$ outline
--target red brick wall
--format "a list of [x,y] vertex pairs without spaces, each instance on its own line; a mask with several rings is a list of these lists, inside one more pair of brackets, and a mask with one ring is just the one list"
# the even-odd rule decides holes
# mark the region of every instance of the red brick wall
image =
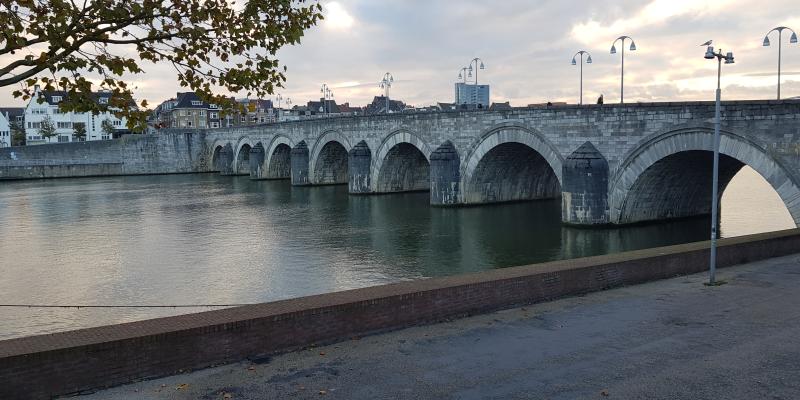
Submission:
[[[168,375],[181,370],[194,369],[240,360],[247,357],[287,351],[314,343],[330,342],[368,334],[529,303],[707,270],[709,244],[705,242],[488,271],[480,273],[399,283],[243,307],[23,338],[0,341],[0,399],[44,398],[94,388],[117,385],[139,379]],[[719,267],[800,252],[800,230],[787,231],[720,240]]]

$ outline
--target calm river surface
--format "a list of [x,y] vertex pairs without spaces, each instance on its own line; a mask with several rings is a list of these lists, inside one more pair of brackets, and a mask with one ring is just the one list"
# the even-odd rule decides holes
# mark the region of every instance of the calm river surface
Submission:
[[[286,181],[251,181],[246,177],[222,177],[211,174],[0,182],[0,304],[120,305],[141,304],[224,304],[261,302],[401,281],[702,240],[708,238],[708,219],[698,219],[614,229],[581,229],[561,227],[559,201],[546,201],[451,209],[428,207],[428,193],[348,197],[346,186],[295,188]],[[795,227],[778,195],[753,171],[746,167],[730,185],[722,200],[722,236],[731,236]],[[27,309],[0,307],[0,339],[206,310],[202,308],[172,309]]]

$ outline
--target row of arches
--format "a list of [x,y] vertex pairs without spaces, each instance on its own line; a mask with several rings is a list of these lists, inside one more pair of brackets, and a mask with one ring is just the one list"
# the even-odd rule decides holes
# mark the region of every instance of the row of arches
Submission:
[[[224,173],[223,163],[231,161],[231,174],[255,173],[261,179],[292,179],[293,184],[349,184],[351,193],[385,193],[430,190],[432,205],[475,204],[555,198],[563,195],[564,222],[589,223],[630,223],[710,214],[712,132],[705,128],[683,129],[647,138],[642,145],[629,152],[612,172],[601,153],[589,141],[565,158],[541,135],[521,127],[505,127],[488,133],[466,151],[464,160],[449,140],[433,150],[415,135],[404,131],[387,136],[374,154],[365,140],[351,145],[347,138],[336,132],[324,135],[309,149],[304,141],[293,145],[287,137],[276,138],[266,146],[260,142],[239,144],[235,155],[232,144],[217,144],[214,149],[213,166]],[[758,146],[739,135],[724,131],[721,147],[719,196],[737,172],[746,165],[750,165],[775,189],[795,221],[800,221],[800,193],[784,167]],[[306,182],[294,182],[295,170],[305,168]],[[251,163],[251,155],[259,153],[261,148],[264,157]],[[227,153],[231,160],[221,160]]]

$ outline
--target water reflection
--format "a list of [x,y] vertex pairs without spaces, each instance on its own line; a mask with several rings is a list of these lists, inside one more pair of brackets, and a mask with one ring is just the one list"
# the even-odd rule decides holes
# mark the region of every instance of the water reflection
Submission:
[[[251,181],[245,177],[221,177],[212,174],[15,182],[1,184],[0,193],[0,303],[103,304],[191,304],[260,302],[425,277],[448,275],[567,258],[586,256],[707,239],[709,221],[705,218],[623,228],[583,229],[561,226],[559,201],[545,201],[463,208],[429,208],[427,192],[374,196],[348,196],[346,186],[291,187],[288,181]],[[0,339],[126,321],[199,310],[145,309],[103,310],[71,309],[0,309]],[[759,177],[743,171],[744,177],[731,183],[723,198],[722,234],[728,236],[795,226],[772,189],[756,189]]]

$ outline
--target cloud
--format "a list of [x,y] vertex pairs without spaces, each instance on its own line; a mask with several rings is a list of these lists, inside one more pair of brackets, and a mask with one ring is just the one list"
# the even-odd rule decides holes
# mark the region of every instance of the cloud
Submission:
[[[452,100],[459,69],[475,56],[483,58],[487,69],[480,71],[480,82],[491,84],[492,101],[521,105],[551,101],[578,102],[579,71],[569,60],[580,48],[592,52],[593,64],[584,67],[584,99],[593,99],[604,93],[607,102],[619,101],[620,54],[608,54],[612,41],[623,33],[635,37],[638,50],[625,54],[625,101],[712,100],[716,83],[716,64],[703,58],[704,49],[698,44],[713,38],[717,47],[736,52],[736,64],[723,66],[724,98],[770,98],[775,97],[777,49],[760,45],[764,36],[773,26],[784,25],[800,30],[800,17],[795,0],[769,0],[769,6],[756,7],[743,0],[688,1],[684,0],[583,0],[555,1],[506,0],[499,2],[464,0],[458,2],[421,0],[388,1],[360,0],[323,1],[326,20],[305,33],[301,44],[280,49],[277,56],[288,67],[286,87],[277,91],[297,104],[319,98],[323,82],[334,89],[336,100],[362,106],[384,92],[377,85],[387,70],[396,78],[390,96],[419,106]],[[144,64],[145,74],[130,77],[137,82],[136,96],[155,105],[180,91],[171,66]],[[783,43],[783,70],[796,71],[800,68],[800,46]],[[800,95],[798,72],[784,72],[782,94],[787,97]],[[0,88],[0,104],[13,104],[10,94],[13,88]]]

